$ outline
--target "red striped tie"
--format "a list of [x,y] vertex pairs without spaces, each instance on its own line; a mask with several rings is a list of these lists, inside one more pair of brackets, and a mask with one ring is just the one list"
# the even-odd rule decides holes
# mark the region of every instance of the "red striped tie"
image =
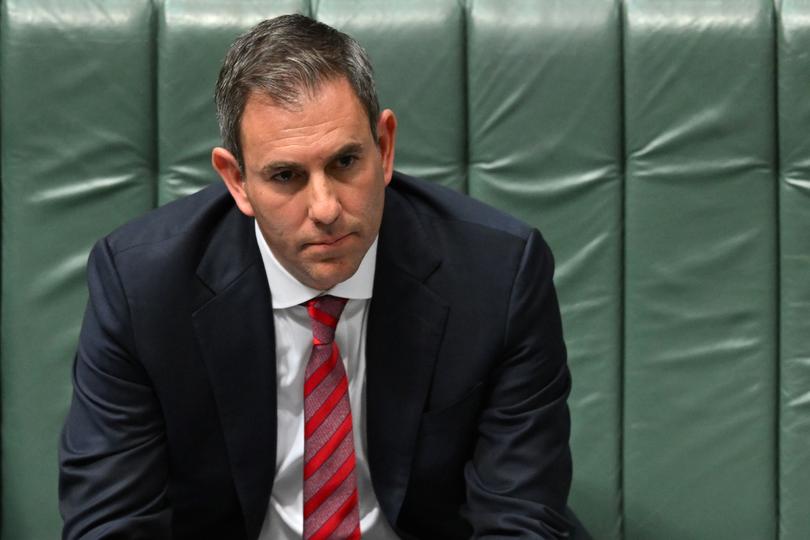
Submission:
[[347,377],[334,336],[339,317],[347,300],[327,295],[306,302],[313,329],[313,349],[306,368],[304,389],[305,437],[304,473],[304,540],[360,540],[358,497],[355,473],[355,455]]

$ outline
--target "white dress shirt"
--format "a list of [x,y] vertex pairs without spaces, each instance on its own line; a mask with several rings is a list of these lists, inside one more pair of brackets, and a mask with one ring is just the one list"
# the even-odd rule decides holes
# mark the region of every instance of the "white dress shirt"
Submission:
[[255,231],[271,292],[275,333],[277,385],[277,447],[274,485],[259,540],[286,540],[301,539],[303,532],[303,479],[304,427],[303,392],[305,368],[312,348],[312,334],[310,318],[302,303],[324,293],[349,299],[336,327],[335,337],[348,378],[356,459],[355,472],[358,486],[360,525],[364,540],[398,540],[382,512],[372,486],[366,455],[365,404],[365,350],[368,308],[372,293],[377,247],[376,239],[365,255],[356,273],[328,291],[313,289],[301,283],[286,271],[274,256],[256,224]]

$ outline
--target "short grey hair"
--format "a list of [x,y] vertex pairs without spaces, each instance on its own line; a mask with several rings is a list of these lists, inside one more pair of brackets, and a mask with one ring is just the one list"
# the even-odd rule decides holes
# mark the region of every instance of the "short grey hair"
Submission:
[[367,114],[373,139],[377,141],[376,125],[379,115],[379,105],[371,64],[365,51],[353,38],[327,25],[301,15],[293,14],[265,20],[235,40],[227,53],[216,84],[215,99],[223,146],[235,156],[242,172],[244,168],[240,134],[241,119],[248,96],[257,90],[281,105],[297,106],[303,96],[313,96],[323,82],[344,77],[350,84]]

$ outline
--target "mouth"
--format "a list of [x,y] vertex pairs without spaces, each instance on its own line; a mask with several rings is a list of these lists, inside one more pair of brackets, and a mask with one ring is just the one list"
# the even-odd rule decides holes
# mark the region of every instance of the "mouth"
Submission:
[[328,237],[314,241],[305,243],[303,248],[318,248],[327,249],[341,246],[351,235],[351,232],[343,235]]

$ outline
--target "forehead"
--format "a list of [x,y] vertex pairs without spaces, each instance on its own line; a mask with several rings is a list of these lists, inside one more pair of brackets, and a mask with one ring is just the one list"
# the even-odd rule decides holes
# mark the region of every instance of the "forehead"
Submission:
[[343,144],[348,136],[361,144],[366,137],[372,138],[367,114],[351,86],[344,78],[325,81],[312,91],[303,90],[295,102],[279,102],[264,92],[254,91],[248,95],[240,124],[240,132],[243,150],[246,154],[252,150],[268,151],[279,147],[312,146],[338,139],[337,144]]

